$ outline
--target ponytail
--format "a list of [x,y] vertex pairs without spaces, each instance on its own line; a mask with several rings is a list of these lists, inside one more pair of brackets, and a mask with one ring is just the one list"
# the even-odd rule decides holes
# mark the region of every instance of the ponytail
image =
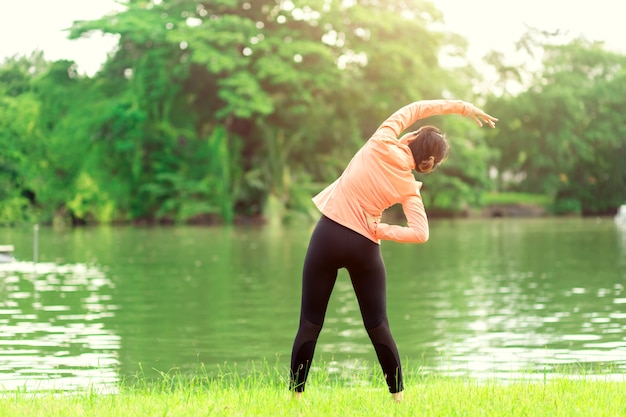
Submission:
[[435,165],[435,160],[434,156],[430,156],[429,158],[420,162],[419,165],[416,165],[419,172],[428,172],[432,171]]
[[417,131],[416,138],[408,144],[414,158],[416,170],[422,173],[428,173],[433,171],[444,160],[448,157],[450,147],[443,133],[437,128],[433,126],[424,126]]

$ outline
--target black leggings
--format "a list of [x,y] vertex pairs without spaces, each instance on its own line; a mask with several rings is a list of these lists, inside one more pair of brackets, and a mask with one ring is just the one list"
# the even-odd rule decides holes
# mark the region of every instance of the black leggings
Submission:
[[386,310],[386,272],[379,245],[367,238],[327,218],[322,216],[312,235],[304,263],[301,308],[299,328],[293,346],[291,362],[290,389],[299,392],[304,391],[306,381],[313,357],[316,343],[322,327],[329,300],[340,267],[348,270],[359,305],[365,328],[374,347],[388,386],[392,394],[403,390],[402,372],[398,351],[390,331]]

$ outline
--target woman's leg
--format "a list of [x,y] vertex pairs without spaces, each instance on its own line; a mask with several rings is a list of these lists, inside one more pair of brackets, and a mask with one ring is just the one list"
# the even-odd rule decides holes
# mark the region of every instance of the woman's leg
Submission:
[[338,234],[341,230],[336,223],[322,217],[315,229],[311,238],[304,263],[303,272],[301,309],[299,327],[294,341],[291,358],[290,389],[296,392],[303,392],[313,357],[317,339],[321,330],[329,300],[336,280],[339,267],[337,263],[338,252],[335,244],[340,240]]
[[390,391],[396,400],[400,399],[403,386],[401,365],[397,348],[390,331],[386,311],[386,273],[379,245],[364,237],[322,216],[313,233],[305,259],[303,271],[302,302],[299,328],[292,349],[290,388],[300,394],[304,389],[314,352],[316,342],[322,327],[330,296],[336,280],[338,269],[344,266],[348,269],[359,304],[365,327],[374,347]]
[[379,245],[366,239],[347,268],[350,274],[351,279],[359,304],[365,328],[374,347],[389,389],[392,394],[397,394],[404,390],[403,383],[401,364],[396,344],[391,333],[388,321],[386,307],[386,272]]

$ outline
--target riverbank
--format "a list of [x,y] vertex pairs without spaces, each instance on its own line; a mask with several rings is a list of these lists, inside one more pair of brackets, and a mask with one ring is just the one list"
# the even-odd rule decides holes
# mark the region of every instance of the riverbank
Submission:
[[231,375],[207,380],[198,379],[183,381],[165,377],[163,382],[154,386],[143,384],[122,388],[115,394],[82,393],[78,394],[40,393],[36,394],[24,392],[5,394],[0,404],[0,415],[16,417],[70,417],[185,416],[272,416],[297,416],[302,417],[339,416],[343,417],[360,416],[372,417],[381,416],[465,416],[496,417],[533,416],[567,417],[574,416],[613,417],[626,415],[626,383],[600,379],[572,379],[564,377],[545,381],[525,380],[509,383],[449,378],[432,376],[408,379],[403,403],[394,403],[379,381],[352,381],[352,386],[333,383],[319,373],[313,373],[307,390],[301,399],[294,398],[286,391],[284,382],[278,377],[259,375],[240,379]]

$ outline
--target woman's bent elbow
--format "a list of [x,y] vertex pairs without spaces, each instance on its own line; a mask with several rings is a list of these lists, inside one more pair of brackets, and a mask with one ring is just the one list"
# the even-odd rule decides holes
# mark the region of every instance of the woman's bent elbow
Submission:
[[428,241],[429,237],[429,233],[427,232],[425,232],[420,233],[416,233],[415,238],[413,241],[415,243],[422,244],[420,243],[425,243]]

